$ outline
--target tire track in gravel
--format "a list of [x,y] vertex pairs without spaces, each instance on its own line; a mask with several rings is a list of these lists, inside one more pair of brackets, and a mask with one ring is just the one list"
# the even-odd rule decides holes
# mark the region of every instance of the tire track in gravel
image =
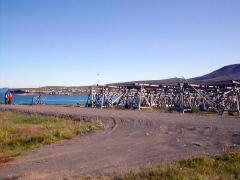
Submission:
[[56,105],[38,105],[34,106],[24,105],[0,105],[0,110],[9,110],[18,111],[31,114],[52,115],[62,117],[70,117],[74,119],[95,120],[101,120],[105,125],[106,129],[84,136],[78,136],[70,140],[65,140],[48,145],[41,146],[40,148],[27,152],[22,156],[18,157],[16,161],[0,164],[0,179],[19,176],[23,179],[59,179],[76,177],[82,175],[104,175],[137,167],[164,161],[180,159],[191,156],[207,153],[214,155],[222,154],[224,148],[234,151],[239,151],[240,141],[240,119],[235,117],[228,117],[218,116],[170,113],[163,113],[143,111],[123,110],[81,108],[77,107],[67,107]]

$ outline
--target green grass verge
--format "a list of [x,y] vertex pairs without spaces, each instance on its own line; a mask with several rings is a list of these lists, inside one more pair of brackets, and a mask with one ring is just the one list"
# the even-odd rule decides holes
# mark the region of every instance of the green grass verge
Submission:
[[240,152],[237,153],[229,153],[219,157],[213,158],[206,156],[191,158],[185,160],[173,162],[163,163],[157,165],[151,166],[143,167],[127,172],[119,173],[112,176],[90,177],[92,176],[86,177],[80,177],[79,180],[90,180],[94,179],[105,180],[211,180],[240,180]]
[[99,121],[88,122],[78,121],[73,121],[73,120],[54,117],[47,116],[29,115],[19,113],[9,112],[4,112],[0,111],[0,157],[13,156],[22,152],[29,149],[32,149],[44,144],[49,144],[61,140],[65,139],[69,139],[77,135],[83,135],[87,133],[91,132],[102,127],[104,125]]

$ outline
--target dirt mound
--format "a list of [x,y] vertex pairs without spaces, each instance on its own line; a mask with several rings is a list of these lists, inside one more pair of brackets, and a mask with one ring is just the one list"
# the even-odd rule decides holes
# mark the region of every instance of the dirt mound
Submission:
[[13,161],[15,159],[12,157],[6,156],[8,157],[0,157],[0,163],[7,163],[5,162]]

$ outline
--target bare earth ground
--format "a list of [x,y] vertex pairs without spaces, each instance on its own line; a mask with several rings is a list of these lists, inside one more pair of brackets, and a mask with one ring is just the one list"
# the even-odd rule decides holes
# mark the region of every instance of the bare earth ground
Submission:
[[69,177],[76,177],[82,175],[104,175],[145,165],[171,160],[181,159],[186,157],[208,153],[212,155],[218,155],[224,153],[224,150],[239,151],[240,143],[240,118],[236,117],[228,117],[213,115],[180,114],[176,113],[164,113],[144,111],[100,109],[96,109],[75,107],[67,107],[55,105],[37,105],[33,106],[27,105],[0,105],[0,110],[14,110],[29,113],[36,113],[46,115],[65,116],[69,116],[75,119],[83,119],[87,120],[92,119],[102,120],[106,126],[105,130],[101,130],[92,134],[85,136],[62,141],[49,145],[45,145],[37,149],[27,152],[22,156],[17,157],[15,161],[8,162],[0,165],[0,179],[4,179],[19,176],[23,179],[61,179]]

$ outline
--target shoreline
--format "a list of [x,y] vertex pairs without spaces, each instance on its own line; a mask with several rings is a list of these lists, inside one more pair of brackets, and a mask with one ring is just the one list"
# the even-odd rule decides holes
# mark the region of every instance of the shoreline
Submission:
[[31,95],[61,95],[65,96],[72,95],[82,95],[87,93],[72,94],[47,94],[33,93],[22,93],[20,94],[13,94],[16,95],[20,96]]

